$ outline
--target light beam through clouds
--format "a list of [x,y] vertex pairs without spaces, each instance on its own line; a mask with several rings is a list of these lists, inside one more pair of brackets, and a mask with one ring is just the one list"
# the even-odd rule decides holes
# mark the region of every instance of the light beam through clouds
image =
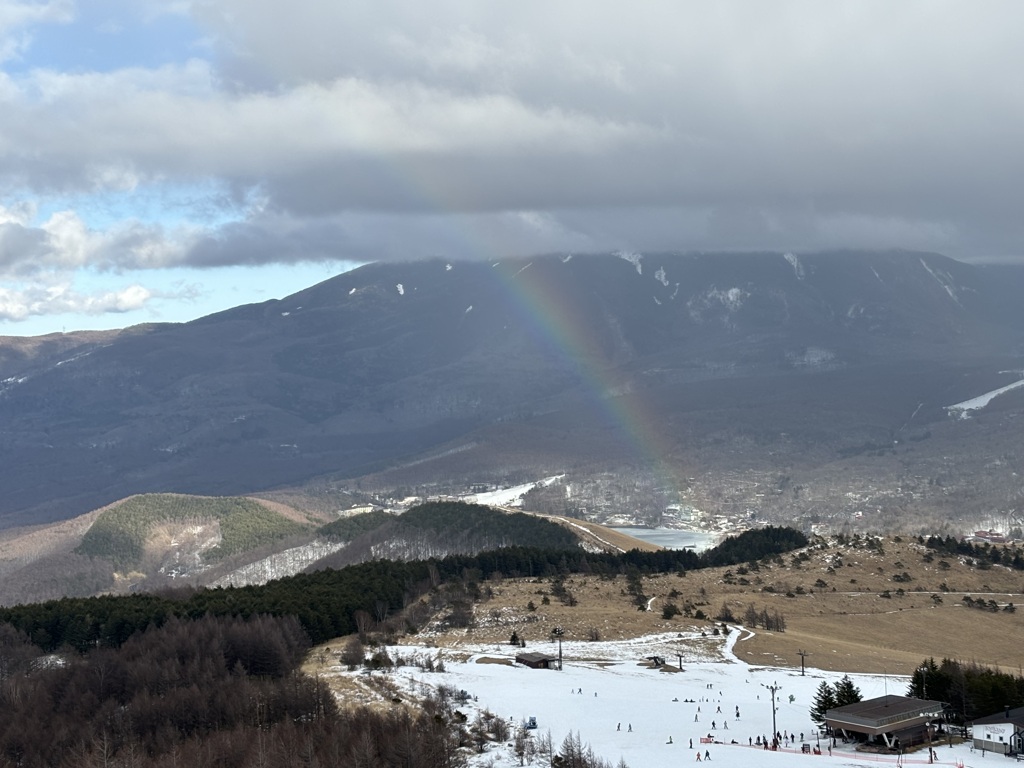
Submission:
[[273,3],[268,0],[0,0],[0,333],[32,333],[70,327],[114,327],[152,319],[185,320],[211,308],[202,298],[267,299],[267,275],[293,274],[286,291],[365,261],[425,257],[490,258],[555,251],[871,248],[920,248],[972,260],[1018,258],[1024,230],[1019,210],[1024,102],[1017,75],[1024,70],[1024,6],[1014,2],[788,0],[767,4],[729,0],[708,4],[655,0],[629,8],[603,0],[502,3],[395,0]]

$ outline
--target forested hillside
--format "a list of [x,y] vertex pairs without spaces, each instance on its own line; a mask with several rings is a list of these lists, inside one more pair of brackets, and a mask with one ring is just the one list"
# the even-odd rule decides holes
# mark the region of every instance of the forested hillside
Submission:
[[110,559],[120,571],[138,565],[142,559],[146,542],[156,526],[161,523],[192,524],[215,522],[219,529],[219,542],[204,553],[206,560],[213,561],[304,531],[303,526],[276,513],[254,500],[238,497],[201,497],[172,494],[145,494],[131,497],[103,512],[86,533],[76,552],[83,555]]
[[460,502],[430,502],[414,507],[400,517],[373,512],[329,523],[320,529],[320,534],[329,537],[347,537],[348,546],[320,561],[315,567],[342,567],[369,559],[418,560],[443,557],[454,554],[468,554],[514,546],[541,548],[572,548],[578,545],[577,537],[565,527],[539,517],[522,513],[508,513],[482,505]]
[[326,516],[277,503],[241,497],[199,497],[176,494],[145,494],[131,497],[66,525],[29,531],[0,542],[0,606],[65,597],[159,590],[171,587],[258,584],[307,570],[342,567],[378,558],[419,560],[518,545],[543,548],[576,546],[576,539],[570,531],[539,517],[457,502],[426,503],[398,516],[381,510],[338,518],[314,528]]
[[[406,562],[375,560],[340,569],[326,569],[270,582],[264,585],[222,589],[202,589],[167,595],[143,594],[67,599],[0,609],[0,622],[9,622],[47,652],[67,646],[81,652],[98,644],[114,648],[150,625],[161,626],[172,617],[195,618],[206,615],[247,617],[262,614],[297,617],[314,644],[356,631],[358,611],[381,617],[398,613],[442,584],[457,584],[470,595],[479,595],[479,582],[495,575],[531,577],[583,572],[617,574],[632,569],[641,573],[676,572],[706,567],[718,557],[716,548],[699,555],[690,550],[632,551],[623,554],[589,553],[581,549],[514,547],[471,555],[453,555],[442,559]],[[744,533],[744,556],[714,565],[741,563],[753,557],[773,556],[807,543],[807,538],[797,531],[780,534],[780,529],[770,528]],[[734,549],[731,538],[719,546]],[[406,620],[406,627],[414,631],[419,627]]]
[[382,510],[374,510],[370,512],[340,518],[322,526],[317,531],[318,535],[332,541],[348,542],[355,538],[378,528],[392,519],[392,515]]
[[428,699],[415,709],[397,708],[388,714],[359,709],[340,717],[332,694],[321,681],[297,673],[309,641],[294,617],[204,618],[171,621],[136,633],[117,648],[93,648],[81,655],[67,653],[41,660],[27,637],[4,624],[0,627],[0,765],[39,768],[46,766],[130,766],[140,768],[189,765],[240,768],[244,766],[347,765],[416,768],[460,765],[456,745],[467,740],[449,702]]

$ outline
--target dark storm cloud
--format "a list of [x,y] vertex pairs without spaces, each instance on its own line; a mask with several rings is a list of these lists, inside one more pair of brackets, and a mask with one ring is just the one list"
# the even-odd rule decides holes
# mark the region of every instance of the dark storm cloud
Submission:
[[451,255],[477,257],[567,249],[689,249],[863,247],[925,248],[973,258],[1016,255],[1021,234],[1018,186],[1024,167],[1024,99],[1015,74],[1024,70],[1024,7],[1016,3],[917,2],[643,3],[633,6],[589,0],[508,3],[380,1],[271,3],[248,0],[200,0],[184,6],[208,36],[206,58],[155,70],[129,68],[104,74],[42,72],[0,83],[5,118],[0,153],[8,184],[53,191],[214,182],[238,192],[234,221],[132,229],[148,242],[112,237],[87,257],[128,268]]

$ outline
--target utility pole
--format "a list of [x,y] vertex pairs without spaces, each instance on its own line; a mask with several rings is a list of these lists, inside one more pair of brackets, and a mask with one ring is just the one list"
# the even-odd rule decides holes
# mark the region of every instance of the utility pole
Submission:
[[927,664],[919,668],[919,670],[922,674],[922,699],[927,699],[927,673],[928,669]]
[[777,744],[777,739],[776,734],[778,733],[777,729],[776,718],[777,709],[776,702],[776,693],[782,688],[776,682],[771,685],[761,684],[761,685],[770,691],[772,696],[771,700],[772,704],[773,728],[773,743]]
[[801,658],[801,676],[805,676],[805,657],[812,654],[803,650],[796,651]]
[[565,631],[560,627],[556,627],[552,629],[551,634],[558,640],[558,667],[561,672],[562,669],[562,639]]

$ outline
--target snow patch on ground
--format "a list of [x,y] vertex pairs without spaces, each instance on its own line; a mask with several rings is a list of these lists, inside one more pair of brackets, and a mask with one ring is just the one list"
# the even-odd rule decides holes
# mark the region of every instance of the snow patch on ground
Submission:
[[399,294],[400,295],[404,295],[405,290],[403,284],[400,283],[396,285],[396,289]]
[[805,271],[802,264],[796,255],[790,252],[784,253],[784,259],[791,265],[798,280],[803,280],[805,277]]
[[[59,361],[54,364],[54,367],[59,367],[64,365],[78,360],[84,357],[88,356],[92,354],[93,350],[89,350],[75,355],[67,359]],[[110,345],[104,345],[105,347]]]
[[664,268],[660,267],[655,273],[655,277],[662,285],[666,287],[670,284],[666,273]]
[[995,397],[1017,388],[1024,386],[1024,379],[1021,380],[968,400],[963,401],[959,403],[945,407],[945,409],[951,416],[955,416],[963,419],[970,418],[972,411],[979,410],[987,406]]
[[737,287],[726,289],[720,289],[713,287],[699,296],[695,296],[686,303],[692,319],[703,323],[703,312],[717,306],[724,308],[730,315],[741,309],[745,301],[750,296],[749,292]]
[[787,354],[787,358],[790,363],[796,367],[809,368],[818,368],[832,365],[835,360],[835,353],[827,349],[816,347],[808,347],[799,353],[793,352]]
[[212,584],[213,587],[244,586],[252,584],[262,584],[299,573],[314,562],[338,551],[344,547],[345,543],[317,540],[308,544],[288,549],[242,567],[223,577]]
[[642,255],[638,253],[630,251],[616,251],[614,255],[633,264],[638,274],[642,275],[642,264],[641,266]]
[[20,377],[10,377],[0,381],[0,393],[4,392],[9,389],[26,381],[30,378],[26,376]]
[[958,297],[952,284],[954,280],[945,272],[938,273],[929,267],[922,257],[919,261],[927,272],[944,288],[947,293],[955,302],[960,303]]
[[464,501],[493,506],[521,507],[523,496],[535,487],[547,487],[565,477],[564,473],[559,475],[551,476],[544,479],[508,488],[467,495],[462,497]]
[[712,298],[716,299],[722,303],[725,307],[731,311],[735,311],[739,309],[750,294],[738,288],[732,288],[725,291],[714,291],[709,294]]

